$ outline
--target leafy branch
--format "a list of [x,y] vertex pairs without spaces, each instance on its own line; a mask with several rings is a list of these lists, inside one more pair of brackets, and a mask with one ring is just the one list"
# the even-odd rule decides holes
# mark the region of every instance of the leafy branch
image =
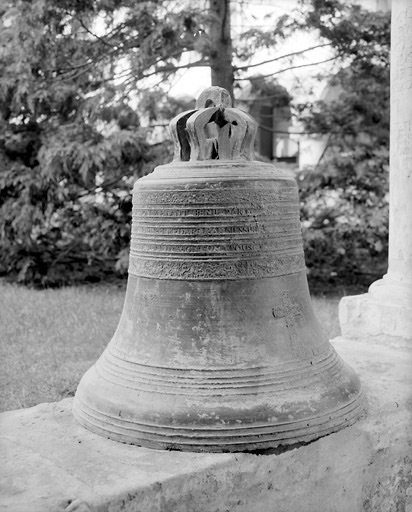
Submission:
[[322,43],[324,44],[319,44],[305,49],[287,54],[271,59],[266,60],[251,64],[242,66],[234,66],[234,70],[237,71],[248,70],[251,68],[260,66],[265,64],[274,62],[288,58],[304,54],[313,50],[320,48],[326,47],[330,47],[332,43]]
[[[324,63],[329,62],[336,60],[341,56],[337,55],[330,58],[321,61],[303,64],[295,65],[290,66],[274,72],[263,75],[260,75],[260,78],[266,78],[274,76],[285,72],[290,70],[319,65]],[[251,76],[247,76],[249,77],[235,78],[236,81],[248,81],[253,79],[255,77]]]

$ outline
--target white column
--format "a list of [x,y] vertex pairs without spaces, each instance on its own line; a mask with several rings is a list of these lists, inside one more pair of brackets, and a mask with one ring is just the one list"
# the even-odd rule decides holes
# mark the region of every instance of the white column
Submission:
[[380,280],[371,285],[367,294],[343,298],[339,307],[339,312],[342,334],[347,337],[376,337],[385,340],[395,339],[412,341],[412,0],[393,0],[392,6],[391,49],[391,99],[390,146],[389,253],[389,266],[387,274]]

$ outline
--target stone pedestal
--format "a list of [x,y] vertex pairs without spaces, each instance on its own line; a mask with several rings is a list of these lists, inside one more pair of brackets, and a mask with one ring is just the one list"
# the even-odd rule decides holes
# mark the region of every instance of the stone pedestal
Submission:
[[412,348],[395,348],[369,341],[339,339],[333,342],[338,353],[351,364],[361,379],[368,403],[368,413],[355,424],[338,432],[281,453],[261,454],[200,453],[154,450],[122,444],[97,436],[78,425],[71,414],[72,399],[41,405],[28,409],[0,414],[0,510],[15,512],[213,512],[412,512],[412,395]]
[[391,60],[390,183],[389,256],[389,269],[384,278],[372,284],[367,294],[343,298],[340,305],[340,320],[343,335],[351,338],[356,337],[372,336],[382,339],[386,336],[412,342],[412,4],[410,0],[397,0],[392,3]]

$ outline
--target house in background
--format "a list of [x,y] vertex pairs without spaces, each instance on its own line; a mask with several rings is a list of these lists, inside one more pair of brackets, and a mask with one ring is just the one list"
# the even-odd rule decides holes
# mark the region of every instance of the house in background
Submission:
[[[299,157],[298,162],[300,170],[310,167],[315,167],[321,160],[328,146],[330,135],[328,134],[316,134],[302,133],[298,135],[299,141]],[[327,104],[330,104],[338,100],[340,95],[343,91],[342,87],[334,83],[333,78],[325,87],[320,96],[319,100]]]
[[290,132],[292,128],[292,115],[290,105],[291,97],[286,89],[275,81],[270,82],[258,76],[251,80],[247,87],[243,89],[237,100],[238,107],[250,113],[249,114],[257,121],[258,125],[256,140],[256,152],[262,157],[271,161],[275,161],[293,163],[297,162],[299,150],[299,143],[291,137]]
[[[329,135],[303,133],[302,127],[293,122],[291,110],[289,105],[290,99],[287,86],[291,88],[297,73],[303,82],[307,82],[310,75],[303,66],[302,71],[296,70],[282,75],[282,81],[287,87],[280,86],[276,81],[257,76],[241,89],[236,91],[236,105],[251,114],[258,123],[256,151],[261,157],[270,161],[287,163],[300,169],[317,166],[328,145]],[[255,0],[252,5],[247,2],[233,3],[232,19],[238,31],[246,30],[258,23],[266,24],[265,15],[272,12],[289,13],[298,6],[297,0],[278,0],[272,4],[264,0]],[[193,67],[184,72],[179,81],[179,86],[172,87],[171,96],[182,97],[181,91],[196,98],[203,88],[210,84],[210,74],[206,67]],[[315,98],[330,104],[337,99],[342,90],[331,82],[323,84],[323,89],[321,93],[322,84],[316,87]],[[354,0],[363,7],[371,11],[390,11],[392,0]],[[286,54],[290,51],[295,51],[297,42],[305,48],[305,41],[290,41],[290,47],[286,46],[280,50]],[[277,69],[273,63],[260,67],[261,71],[268,76]],[[318,57],[311,53],[308,59],[321,60],[330,56],[326,53]],[[317,42],[310,39],[306,43],[307,48]]]
[[[293,163],[300,169],[315,167],[323,157],[328,146],[330,135],[326,134],[314,134],[304,133],[303,128],[293,123],[291,110],[289,105],[291,98],[286,88],[273,81],[258,76],[242,90],[237,99],[239,107],[249,112],[258,123],[256,151],[260,156],[271,161]],[[340,95],[343,91],[342,86],[336,84],[332,78],[324,87],[317,99],[328,104],[338,100]],[[388,12],[391,8],[391,0],[358,0],[357,3],[367,10]]]

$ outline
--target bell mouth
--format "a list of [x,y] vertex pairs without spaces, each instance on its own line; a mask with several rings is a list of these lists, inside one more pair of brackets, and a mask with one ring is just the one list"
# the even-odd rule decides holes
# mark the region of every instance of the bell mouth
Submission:
[[[73,412],[78,422],[92,432],[119,442],[157,449],[203,452],[231,452],[264,450],[304,444],[342,429],[355,423],[364,413],[364,400],[357,377],[345,367],[346,384],[334,387],[333,392],[320,391],[318,382],[306,385],[307,400],[295,390],[281,390],[278,383],[259,390],[260,395],[257,399],[257,388],[253,389],[252,378],[249,392],[239,389],[229,398],[221,398],[223,393],[228,394],[223,388],[212,387],[202,393],[174,390],[156,395],[151,391],[137,391],[135,382],[132,391],[122,383],[116,382],[112,373],[109,381],[98,369],[93,367],[85,377],[83,384],[79,389],[74,404]],[[89,394],[92,388],[99,390],[98,394]],[[171,405],[169,410],[163,405],[166,401]],[[238,413],[242,402],[242,414]],[[302,386],[303,382],[297,382],[297,386]],[[198,407],[201,399],[202,407]]]
[[[358,377],[341,359],[323,335],[312,312],[304,271],[296,274],[271,279],[223,281],[194,281],[156,280],[130,275],[124,311],[116,333],[103,355],[82,379],[75,397],[73,412],[79,423],[95,433],[120,442],[159,449],[205,452],[225,452],[269,450],[306,443],[351,425],[363,414],[365,405]],[[193,330],[193,314],[196,310],[204,315],[197,318],[197,331]],[[136,317],[136,305],[146,303],[143,311]],[[215,325],[211,329],[210,320],[214,314]],[[236,303],[225,300],[236,295]]]

